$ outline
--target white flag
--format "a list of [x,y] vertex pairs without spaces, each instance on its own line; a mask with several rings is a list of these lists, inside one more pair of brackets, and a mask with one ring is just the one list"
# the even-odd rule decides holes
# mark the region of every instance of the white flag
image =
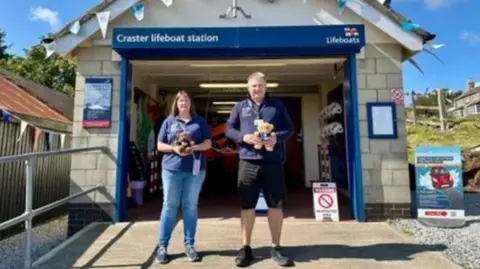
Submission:
[[137,3],[132,7],[132,11],[135,17],[138,21],[142,21],[144,17],[144,5],[140,3]]
[[107,33],[109,20],[110,12],[108,11],[104,11],[106,12],[100,12],[96,13],[96,15],[102,34],[102,35],[105,40]]
[[56,48],[56,42],[52,39],[45,39],[42,43],[46,51],[46,58],[49,58],[55,52]]
[[173,4],[173,0],[162,0],[163,3],[168,7],[169,7]]
[[60,134],[61,149],[65,148],[64,147],[65,139],[65,134]]
[[77,35],[79,33],[81,26],[80,27],[80,23],[81,22],[77,21],[73,23],[70,28],[70,32],[74,34],[75,35]]
[[425,44],[431,49],[434,50],[442,48],[442,47],[446,45],[444,44],[435,44],[431,41],[429,41]]
[[21,139],[28,125],[28,123],[23,121],[20,122],[20,126],[21,130],[20,131],[20,135],[16,142],[19,142]]

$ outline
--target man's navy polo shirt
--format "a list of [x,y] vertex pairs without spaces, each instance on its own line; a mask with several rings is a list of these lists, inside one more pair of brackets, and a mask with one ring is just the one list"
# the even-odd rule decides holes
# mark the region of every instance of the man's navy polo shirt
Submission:
[[[282,101],[274,98],[271,98],[267,96],[262,104],[258,106],[249,98],[239,102],[235,105],[229,118],[226,125],[226,136],[239,143],[239,151],[240,159],[249,160],[263,160],[267,162],[283,162],[284,142],[294,133],[294,126],[287,110]],[[262,150],[257,150],[251,145],[243,142],[243,136],[246,134],[252,134],[257,130],[254,123],[255,119],[259,119],[274,125],[274,131],[277,136],[277,143],[272,152],[267,151],[263,148]]]

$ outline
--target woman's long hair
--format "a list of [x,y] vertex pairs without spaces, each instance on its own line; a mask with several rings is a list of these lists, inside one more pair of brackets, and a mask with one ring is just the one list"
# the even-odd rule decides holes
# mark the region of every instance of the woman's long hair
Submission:
[[186,96],[190,101],[190,110],[189,112],[191,116],[196,115],[195,107],[193,99],[192,99],[190,94],[187,91],[181,90],[176,95],[171,107],[170,114],[171,116],[175,117],[179,115],[178,105],[178,101],[182,96]]

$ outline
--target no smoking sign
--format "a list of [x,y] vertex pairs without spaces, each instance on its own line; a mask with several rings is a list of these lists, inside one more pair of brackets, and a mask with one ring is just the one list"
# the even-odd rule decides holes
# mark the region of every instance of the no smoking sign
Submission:
[[318,221],[339,221],[339,216],[338,201],[336,184],[331,182],[326,183],[320,182],[314,182],[312,185],[314,208],[315,219]]
[[321,194],[318,199],[318,203],[322,208],[329,209],[333,206],[334,202],[332,196],[328,194]]

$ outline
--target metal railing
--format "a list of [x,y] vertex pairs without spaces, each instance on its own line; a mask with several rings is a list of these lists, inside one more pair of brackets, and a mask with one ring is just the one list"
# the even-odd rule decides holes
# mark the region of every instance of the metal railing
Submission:
[[9,228],[22,222],[24,222],[26,235],[25,244],[25,252],[24,269],[30,269],[34,267],[35,263],[32,263],[32,255],[31,251],[32,243],[32,226],[33,218],[43,213],[65,204],[74,199],[100,189],[104,185],[98,185],[62,199],[36,209],[32,209],[33,193],[33,168],[38,158],[61,155],[68,155],[85,152],[96,151],[102,151],[102,153],[109,154],[110,150],[106,147],[91,147],[87,148],[69,149],[62,150],[24,154],[11,156],[0,157],[0,163],[4,163],[20,161],[25,161],[26,176],[25,197],[25,212],[21,215],[0,224],[0,231]]

